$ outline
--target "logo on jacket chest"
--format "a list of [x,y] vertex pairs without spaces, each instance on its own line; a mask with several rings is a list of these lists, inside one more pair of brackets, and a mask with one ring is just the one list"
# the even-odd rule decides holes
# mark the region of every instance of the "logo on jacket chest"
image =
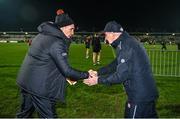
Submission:
[[64,56],[62,57],[67,56],[67,53],[65,52],[60,55]]
[[120,61],[121,63],[125,63],[125,59],[122,58]]

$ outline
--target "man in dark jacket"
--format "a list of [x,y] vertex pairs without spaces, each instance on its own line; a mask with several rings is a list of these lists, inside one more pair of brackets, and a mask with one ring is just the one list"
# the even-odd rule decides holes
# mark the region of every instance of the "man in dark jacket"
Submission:
[[17,115],[18,118],[32,117],[31,116],[35,109],[39,113],[40,117],[47,118],[52,118],[57,116],[55,109],[55,105],[57,100],[64,102],[65,98],[66,78],[74,79],[75,80],[84,79],[89,77],[89,73],[84,71],[79,71],[71,67],[68,62],[68,51],[70,43],[71,38],[74,33],[74,23],[72,19],[66,14],[65,14],[63,10],[58,10],[55,22],[45,22],[41,24],[38,28],[39,34],[33,39],[32,44],[29,49],[26,55],[20,70],[17,80],[17,85],[21,88],[22,100],[21,111]]
[[[155,107],[155,103],[158,97],[158,93],[151,69],[150,62],[145,50],[136,39],[128,34],[127,32],[123,31],[123,29],[120,24],[114,21],[111,21],[106,24],[104,31],[105,33],[105,38],[113,48],[114,47],[116,51],[116,57],[112,63],[107,66],[100,68],[97,72],[92,70],[90,74],[98,75],[96,77],[85,80],[84,79],[84,83],[91,86],[91,85],[102,84],[116,84],[121,83],[123,84],[128,97],[125,109],[125,118],[156,118],[157,116],[156,110]],[[105,75],[109,74],[106,78],[101,76],[105,74]]]

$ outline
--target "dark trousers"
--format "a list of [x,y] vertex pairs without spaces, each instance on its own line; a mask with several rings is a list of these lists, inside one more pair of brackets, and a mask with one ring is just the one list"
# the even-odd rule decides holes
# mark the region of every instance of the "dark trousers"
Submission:
[[143,103],[143,102],[135,104],[131,102],[126,102],[125,112],[124,117],[127,118],[158,118],[156,110],[155,101],[151,101],[153,102],[149,102]]
[[33,112],[36,110],[41,118],[56,118],[57,116],[55,109],[55,103],[56,105],[55,101],[53,101],[40,97],[30,94],[27,92],[23,90],[21,91],[22,99],[21,110],[18,114],[17,112],[17,118],[27,118],[32,117]]

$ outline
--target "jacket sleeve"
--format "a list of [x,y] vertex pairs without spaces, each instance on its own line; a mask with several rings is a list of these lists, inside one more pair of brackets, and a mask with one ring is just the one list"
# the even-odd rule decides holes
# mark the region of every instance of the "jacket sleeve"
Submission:
[[132,54],[132,50],[129,50],[127,53],[123,52],[121,52],[121,56],[119,56],[119,60],[117,61],[119,61],[116,69],[116,73],[115,71],[113,74],[106,77],[105,78],[101,77],[98,78],[98,83],[101,84],[115,84],[124,82],[128,78],[131,68],[130,58]]
[[111,75],[105,78],[101,77],[98,78],[98,83],[101,84],[114,84],[121,83],[127,79],[128,75],[128,65],[126,63],[118,65],[117,71]]
[[98,72],[99,77],[100,75],[104,75],[112,73],[116,71],[117,63],[117,59],[114,59],[110,64],[106,66],[99,69]]
[[89,73],[86,71],[80,71],[71,67],[68,62],[68,56],[67,56],[68,54],[66,50],[65,49],[65,45],[62,43],[57,43],[57,42],[53,44],[50,51],[50,55],[51,55],[55,63],[60,71],[64,76],[74,80],[85,79],[89,77]]

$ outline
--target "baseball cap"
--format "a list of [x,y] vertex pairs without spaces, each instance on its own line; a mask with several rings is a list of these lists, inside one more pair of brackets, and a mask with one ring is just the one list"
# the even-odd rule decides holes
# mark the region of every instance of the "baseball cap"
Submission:
[[123,30],[122,26],[115,21],[109,21],[105,26],[105,27],[103,31],[106,32],[123,32]]

